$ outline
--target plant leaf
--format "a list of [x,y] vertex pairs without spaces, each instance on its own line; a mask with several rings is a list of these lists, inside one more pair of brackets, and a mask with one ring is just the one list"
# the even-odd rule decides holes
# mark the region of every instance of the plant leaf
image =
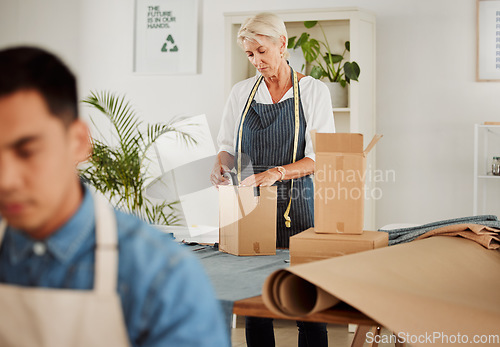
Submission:
[[322,67],[318,66],[314,66],[311,70],[310,75],[311,76],[314,78],[319,79],[323,77],[328,75],[324,69]]
[[302,48],[304,56],[307,62],[312,62],[316,60],[320,53],[320,46],[318,41],[314,39],[310,39],[302,44]]
[[115,132],[118,137],[120,145],[125,152],[129,152],[132,145],[133,147],[135,142],[134,138],[137,133],[136,132],[141,123],[131,105],[126,101],[124,96],[119,96],[107,91],[103,91],[100,93],[91,92],[90,96],[83,100],[83,102],[93,106],[107,116],[115,129]]
[[306,33],[302,33],[300,37],[297,41],[294,47],[294,49],[298,47],[302,47],[302,46],[306,41],[307,43],[310,36],[310,34]]
[[346,62],[343,67],[346,78],[350,84],[349,80],[353,80],[358,81],[359,76],[360,74],[360,70],[359,65],[355,62]]
[[350,41],[346,41],[345,44],[345,49],[350,52]]
[[314,27],[318,22],[319,21],[305,21],[304,24],[305,27],[309,29],[310,28]]
[[[327,64],[334,64],[338,63],[343,60],[343,56],[342,55],[327,53],[323,56],[323,58]],[[330,61],[331,58],[331,63]]]
[[287,49],[289,49],[296,48],[294,47],[295,45],[295,41],[297,38],[297,36],[293,36],[288,39]]

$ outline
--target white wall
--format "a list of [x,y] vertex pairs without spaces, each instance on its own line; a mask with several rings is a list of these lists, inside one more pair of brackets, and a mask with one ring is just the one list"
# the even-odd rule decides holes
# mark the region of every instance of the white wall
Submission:
[[33,0],[0,0],[0,47],[11,45],[22,44],[33,44],[47,48],[59,55],[73,70],[78,70],[79,66],[80,26],[79,24],[81,19],[79,12],[80,1],[56,0],[45,1]]
[[473,124],[487,120],[499,120],[500,100],[500,83],[475,83],[475,0],[288,0],[266,1],[202,0],[202,32],[201,73],[193,76],[140,76],[132,73],[134,0],[47,0],[43,2],[32,0],[1,0],[0,5],[0,46],[20,42],[35,42],[55,50],[66,59],[79,75],[81,97],[87,95],[88,91],[105,89],[127,94],[143,117],[150,121],[166,120],[176,115],[207,113],[212,133],[216,135],[225,98],[223,81],[224,71],[224,12],[333,7],[358,7],[373,11],[377,18],[377,130],[385,136],[377,146],[377,169],[396,171],[396,181],[381,184],[383,195],[377,206],[377,226],[397,222],[412,222],[419,223],[472,214],[472,168]]

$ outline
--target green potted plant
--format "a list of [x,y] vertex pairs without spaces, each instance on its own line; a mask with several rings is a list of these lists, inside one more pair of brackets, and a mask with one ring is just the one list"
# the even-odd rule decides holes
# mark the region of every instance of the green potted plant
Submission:
[[[149,176],[148,169],[150,162],[148,151],[156,140],[161,136],[170,132],[175,132],[181,140],[189,144],[195,144],[196,140],[186,132],[176,128],[170,123],[143,124],[124,96],[118,96],[110,92],[92,92],[83,101],[108,119],[112,125],[113,139],[114,144],[110,143],[109,139],[105,141],[92,137],[93,151],[90,157],[80,170],[80,175],[83,180],[105,195],[113,205],[122,210],[131,213],[148,222],[160,225],[176,225],[180,221],[177,215],[175,207],[177,202],[165,202],[157,203],[147,198],[144,193]],[[102,139],[106,139],[96,126],[96,130]],[[95,124],[94,120],[91,115],[91,121]]]
[[290,37],[288,41],[288,49],[292,49],[301,48],[306,62],[316,64],[311,68],[310,75],[318,79],[327,79],[327,84],[332,94],[332,102],[335,107],[347,107],[347,91],[345,88],[352,80],[358,81],[360,73],[360,66],[354,61],[350,62],[345,60],[345,54],[350,51],[350,42],[346,40],[342,54],[333,54],[322,26],[318,21],[305,21],[304,26],[308,29],[318,25],[323,35],[324,42],[310,37],[310,33],[303,32],[297,40],[297,36]]

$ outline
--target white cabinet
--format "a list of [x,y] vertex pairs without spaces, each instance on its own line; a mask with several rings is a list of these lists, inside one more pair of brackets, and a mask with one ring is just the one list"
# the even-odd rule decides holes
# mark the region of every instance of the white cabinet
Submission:
[[500,125],[491,125],[475,124],[474,131],[474,172],[473,195],[473,215],[491,214],[496,215],[500,215],[500,176],[496,176],[492,174],[492,163],[493,157],[500,157]]
[[[353,81],[349,86],[349,107],[331,110],[335,120],[336,132],[346,132],[363,133],[366,146],[375,133],[375,17],[372,13],[356,8],[330,8],[324,9],[273,11],[285,21],[289,37],[298,36],[305,31],[310,32],[312,37],[323,40],[323,36],[318,26],[307,30],[303,25],[304,21],[318,20],[324,29],[333,53],[342,53],[345,41],[350,41],[350,54],[345,57],[350,61],[355,61],[359,64],[361,71],[359,82]],[[243,21],[248,17],[256,14],[258,12],[239,12],[237,13],[225,13],[225,53],[226,58],[225,87],[225,95],[228,96],[233,85],[237,82],[255,75],[255,70],[248,60],[245,54],[236,43],[237,33]],[[365,228],[375,230],[375,200],[368,199],[365,203]],[[375,150],[368,155],[367,170],[375,171]],[[373,191],[373,182],[367,182],[367,192]],[[366,177],[371,177],[368,173]]]

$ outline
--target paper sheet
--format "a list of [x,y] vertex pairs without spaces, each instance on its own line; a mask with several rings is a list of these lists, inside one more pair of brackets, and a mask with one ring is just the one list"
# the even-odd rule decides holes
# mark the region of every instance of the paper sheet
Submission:
[[[487,334],[500,335],[500,251],[485,249],[475,242],[455,237],[434,237],[426,239],[375,250],[295,266],[273,273],[264,284],[263,299],[269,309],[285,315],[298,316],[325,309],[329,305],[324,302],[344,301],[359,310],[394,332],[416,336],[430,334],[466,335],[471,339],[477,335]],[[413,342],[413,346],[425,345],[429,340]],[[446,341],[439,340],[436,345],[447,345]]]

